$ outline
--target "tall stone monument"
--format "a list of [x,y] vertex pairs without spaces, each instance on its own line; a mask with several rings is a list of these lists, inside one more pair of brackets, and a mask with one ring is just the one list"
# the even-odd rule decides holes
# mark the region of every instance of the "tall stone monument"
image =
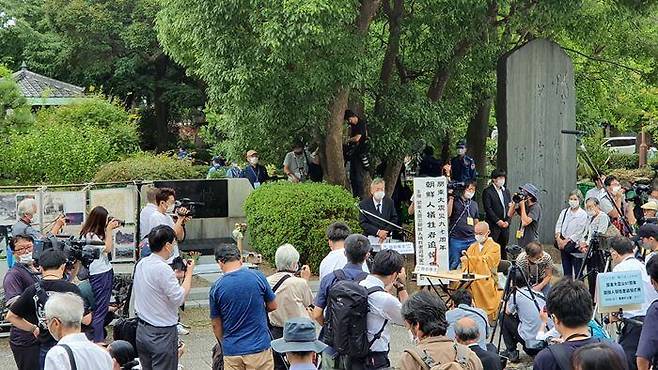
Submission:
[[[511,51],[499,60],[497,74],[497,99],[498,151],[497,166],[507,171],[509,188],[512,193],[518,191],[518,187],[527,182],[535,184],[542,192],[540,201],[542,208],[540,227],[540,242],[549,244],[553,241],[555,223],[561,209],[565,207],[567,193],[576,188],[576,142],[573,136],[561,134],[562,129],[575,130],[575,91],[572,61],[557,43],[543,39],[536,39]],[[517,217],[510,231],[510,244],[516,243],[514,236],[518,222]]]

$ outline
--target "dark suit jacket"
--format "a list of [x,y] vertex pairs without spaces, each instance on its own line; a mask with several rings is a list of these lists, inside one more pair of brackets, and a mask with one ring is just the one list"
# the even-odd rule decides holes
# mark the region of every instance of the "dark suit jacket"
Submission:
[[508,189],[504,187],[503,196],[505,205],[503,206],[493,184],[485,188],[482,195],[484,208],[486,215],[485,219],[491,227],[496,227],[496,223],[500,220],[507,221],[508,204],[510,203],[511,199],[510,193]]
[[481,360],[484,370],[502,370],[500,358],[496,353],[490,351],[484,350],[476,343],[476,344],[469,346],[469,347],[478,357]]
[[[397,225],[399,225],[398,216],[393,202],[391,198],[385,197],[382,202],[382,209],[381,213],[377,212],[373,198],[368,198],[363,200],[359,203],[359,207],[364,210],[376,215],[384,219]],[[376,236],[378,230],[383,230],[392,231],[396,229],[380,221],[369,215],[360,212],[360,224],[366,236],[373,235],[371,236]]]

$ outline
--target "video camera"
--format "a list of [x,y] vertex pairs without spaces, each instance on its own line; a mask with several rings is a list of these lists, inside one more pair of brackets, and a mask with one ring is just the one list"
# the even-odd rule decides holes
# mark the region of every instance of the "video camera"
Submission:
[[641,206],[647,200],[652,188],[650,184],[650,180],[640,179],[634,182],[630,187],[626,189],[625,196],[626,201],[633,202],[637,205]]
[[[196,208],[205,206],[205,203],[192,201],[188,198],[183,198],[176,201],[174,211],[175,214],[182,217],[194,217],[196,212]],[[182,212],[181,208],[185,208],[187,211],[186,213]]]
[[72,236],[53,236],[43,240],[43,250],[46,250],[50,248],[55,248],[64,252],[67,259],[67,265],[72,266],[76,261],[80,261],[83,266],[88,267],[92,262],[100,257],[101,253],[101,249],[96,247],[105,245],[104,241],[90,241],[82,239],[79,240]]
[[592,236],[589,246],[593,252],[601,251],[605,252],[609,252],[611,248],[608,238],[603,234],[595,232]]
[[523,248],[518,245],[508,245],[505,249],[508,254],[513,258],[510,259],[515,260],[517,256],[521,254],[522,251],[523,253]]

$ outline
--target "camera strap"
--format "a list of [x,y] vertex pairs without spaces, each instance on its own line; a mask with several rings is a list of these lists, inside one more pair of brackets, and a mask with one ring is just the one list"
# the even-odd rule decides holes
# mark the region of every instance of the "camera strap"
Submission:
[[460,197],[459,201],[461,202],[464,207],[462,211],[449,231],[449,235],[451,234],[458,224],[460,220],[461,220],[465,213],[467,213],[467,215],[470,215],[470,201],[469,199],[469,204],[466,204]]

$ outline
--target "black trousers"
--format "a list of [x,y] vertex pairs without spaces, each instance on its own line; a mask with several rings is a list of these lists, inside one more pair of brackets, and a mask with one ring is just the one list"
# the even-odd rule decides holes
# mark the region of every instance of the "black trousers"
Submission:
[[507,256],[506,247],[509,242],[509,228],[503,229],[499,227],[494,223],[491,227],[491,237],[496,243],[500,245],[501,259],[507,260]]
[[[618,339],[619,343],[625,352],[629,370],[637,370],[636,353],[642,329],[642,326],[627,322],[625,322],[622,327],[622,331]],[[644,315],[639,317],[634,317],[633,320],[644,321]]]
[[501,329],[503,337],[503,340],[508,351],[515,351],[519,342],[523,347],[524,352],[530,356],[534,356],[538,354],[542,349],[530,348],[526,347],[526,344],[523,338],[519,335],[518,330],[518,326],[520,322],[518,318],[512,315],[504,314],[504,317]]
[[40,368],[39,360],[40,354],[40,346],[38,343],[34,345],[30,346],[17,346],[10,343],[10,347],[15,361],[17,366],[18,370],[32,370]]
[[360,199],[363,197],[364,191],[364,184],[365,170],[361,161],[361,154],[357,152],[352,157],[349,162],[350,162],[350,180],[352,191],[354,196]]
[[[281,354],[275,351],[272,351],[274,363],[274,370],[287,370],[285,363]],[[284,328],[280,327],[273,326],[270,328],[273,340],[278,339],[283,337],[283,329]]]

